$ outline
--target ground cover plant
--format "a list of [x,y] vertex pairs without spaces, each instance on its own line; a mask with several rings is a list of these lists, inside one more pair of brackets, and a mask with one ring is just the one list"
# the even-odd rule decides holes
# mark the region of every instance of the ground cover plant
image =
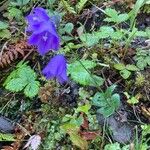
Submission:
[[150,14],[150,0],[144,0],[77,0],[2,0],[0,3],[0,149],[5,150],[64,150],[150,150]]

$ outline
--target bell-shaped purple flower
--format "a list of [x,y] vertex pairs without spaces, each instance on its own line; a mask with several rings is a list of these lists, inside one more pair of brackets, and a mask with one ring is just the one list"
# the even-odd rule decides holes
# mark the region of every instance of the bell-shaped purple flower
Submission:
[[38,49],[38,53],[39,51],[40,55],[44,56],[42,55],[45,55],[49,50],[53,49],[51,50],[58,50],[59,48],[59,42],[60,42],[58,37],[53,35],[51,32],[45,31],[41,33],[33,33],[28,40],[28,43],[31,45],[36,45]]
[[43,70],[42,72],[44,76],[48,79],[57,78],[60,83],[63,83],[68,80],[67,73],[67,66],[65,57],[63,55],[59,54],[59,55],[54,56]]
[[46,10],[45,10],[42,8],[38,7],[34,9],[33,10],[26,18],[27,22],[28,22],[28,26],[27,31],[37,31],[37,29],[40,29],[42,24],[44,24],[42,23],[50,20],[50,18],[47,13]]
[[54,24],[50,19],[50,18],[47,13],[43,8],[37,7],[31,13],[31,14],[26,17],[26,18],[28,22],[28,26],[27,31],[33,32],[32,33],[32,34],[29,38],[28,43],[32,45],[37,46],[38,50],[38,51],[41,55],[45,55],[49,50],[58,50],[60,46],[60,39],[58,35]]

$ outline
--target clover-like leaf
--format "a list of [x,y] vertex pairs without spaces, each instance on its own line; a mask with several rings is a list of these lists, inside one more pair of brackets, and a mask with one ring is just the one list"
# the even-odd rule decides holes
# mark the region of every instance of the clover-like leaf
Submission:
[[128,65],[130,64],[126,65],[126,69],[130,71],[135,71],[140,70],[134,65]]
[[114,68],[118,70],[122,70],[126,68],[126,66],[125,65],[121,63],[118,63],[114,65]]
[[120,75],[125,79],[129,78],[129,77],[131,74],[131,72],[126,69],[120,71]]
[[91,74],[92,73],[88,70],[94,68],[96,65],[96,63],[92,61],[88,60],[81,60],[79,61],[75,61],[75,62],[68,65],[68,74],[70,74],[72,79],[78,83],[82,84],[83,85],[97,86],[101,86],[102,85],[104,80],[101,77]]
[[103,94],[103,92],[99,93],[101,92],[97,92],[94,96],[92,100],[92,105],[93,105],[98,107],[97,112],[103,114],[104,117],[109,117],[111,115],[119,108],[120,104],[120,98],[119,94],[115,93],[114,95],[113,92],[116,86],[114,85],[113,85],[109,87],[108,88]]
[[7,29],[8,28],[8,24],[4,22],[0,21],[0,30]]

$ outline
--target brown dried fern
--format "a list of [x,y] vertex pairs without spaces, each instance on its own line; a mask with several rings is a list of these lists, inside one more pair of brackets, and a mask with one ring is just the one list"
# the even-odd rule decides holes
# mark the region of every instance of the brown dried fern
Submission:
[[29,55],[34,49],[34,47],[28,45],[26,41],[24,40],[22,40],[14,44],[10,44],[6,49],[5,47],[1,55],[0,56],[0,68],[3,68],[9,65],[18,58],[19,58],[20,55],[23,58]]

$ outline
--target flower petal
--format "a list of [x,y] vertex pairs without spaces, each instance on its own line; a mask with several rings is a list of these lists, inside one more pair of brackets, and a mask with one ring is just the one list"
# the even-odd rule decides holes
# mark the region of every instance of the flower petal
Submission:
[[62,83],[68,80],[67,73],[67,69],[66,60],[64,56],[62,55],[57,55],[55,56],[54,56],[43,70],[42,72],[47,79],[50,79],[56,77],[60,83]]

